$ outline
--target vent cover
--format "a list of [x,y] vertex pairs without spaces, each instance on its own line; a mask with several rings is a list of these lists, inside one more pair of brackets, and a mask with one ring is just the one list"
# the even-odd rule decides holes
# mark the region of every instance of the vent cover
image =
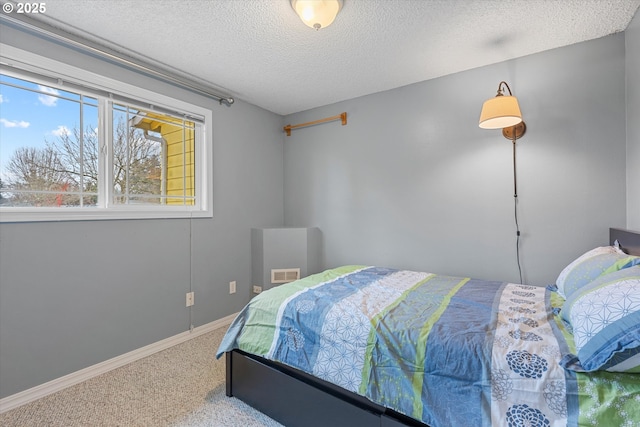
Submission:
[[291,268],[287,269],[271,269],[271,284],[278,284],[291,282],[300,279],[300,268]]

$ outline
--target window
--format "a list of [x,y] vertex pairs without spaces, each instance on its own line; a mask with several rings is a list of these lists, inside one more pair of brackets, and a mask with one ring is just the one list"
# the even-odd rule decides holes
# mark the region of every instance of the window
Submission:
[[[2,67],[0,78],[0,222],[14,221],[211,216],[210,201],[206,191],[210,186],[210,151],[205,143],[205,127],[211,122],[209,110],[111,81],[109,91],[104,90],[104,79],[94,88],[78,84],[67,77],[64,81],[53,75],[7,67]],[[128,89],[137,93],[123,92]]]

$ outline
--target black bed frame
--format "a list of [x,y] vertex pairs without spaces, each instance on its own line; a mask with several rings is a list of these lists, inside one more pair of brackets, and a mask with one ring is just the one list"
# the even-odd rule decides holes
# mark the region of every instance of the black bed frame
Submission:
[[403,426],[426,427],[426,425],[415,420],[371,402],[363,397],[290,367],[237,350],[226,353],[226,395],[236,397],[284,425],[288,427],[399,427]]
[[[300,371],[238,350],[226,353],[226,395],[236,397],[287,427],[410,427],[429,427],[424,424],[396,412],[373,403],[367,399]],[[617,240],[627,253],[640,256],[640,233],[621,229],[610,228],[610,244]]]

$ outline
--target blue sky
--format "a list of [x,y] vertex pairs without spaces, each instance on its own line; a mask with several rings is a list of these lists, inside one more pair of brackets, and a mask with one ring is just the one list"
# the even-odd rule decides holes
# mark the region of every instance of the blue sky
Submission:
[[[0,85],[0,177],[6,178],[6,165],[17,148],[26,146],[33,147],[44,147],[46,140],[52,141],[57,140],[58,136],[65,132],[71,132],[80,125],[80,110],[79,95],[72,93],[15,79],[2,74],[0,79],[3,83],[9,82],[33,89],[38,92],[16,88],[5,84]],[[84,126],[97,127],[97,107],[85,107]],[[96,100],[90,99],[91,104],[95,104]]]

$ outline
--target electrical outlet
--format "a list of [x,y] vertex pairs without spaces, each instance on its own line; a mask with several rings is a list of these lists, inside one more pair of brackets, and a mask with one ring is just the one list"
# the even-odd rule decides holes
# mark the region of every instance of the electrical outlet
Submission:
[[231,294],[235,294],[236,292],[236,281],[232,281],[230,282],[229,283],[229,293]]
[[189,307],[194,305],[194,293],[193,291],[191,292],[186,293],[186,307]]
[[262,286],[254,285],[253,286],[253,293],[258,294],[262,292]]

